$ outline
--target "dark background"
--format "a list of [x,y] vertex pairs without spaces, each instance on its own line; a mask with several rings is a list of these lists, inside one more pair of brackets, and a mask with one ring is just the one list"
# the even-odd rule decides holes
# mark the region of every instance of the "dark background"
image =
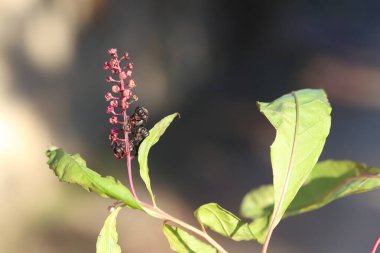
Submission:
[[[106,206],[113,202],[100,199],[77,188],[59,183],[45,164],[44,151],[49,143],[64,147],[69,153],[80,152],[90,166],[101,173],[115,175],[125,182],[126,177],[123,163],[114,159],[107,138],[109,126],[105,109],[104,93],[109,90],[101,64],[108,58],[106,50],[112,47],[129,52],[135,64],[134,79],[137,83],[135,92],[140,98],[138,104],[147,107],[150,113],[149,127],[163,117],[174,112],[181,112],[181,118],[176,120],[150,155],[151,178],[158,201],[166,209],[189,221],[193,210],[203,203],[216,202],[237,214],[242,197],[252,188],[272,181],[269,151],[275,133],[272,127],[256,108],[256,101],[270,101],[293,90],[304,88],[325,88],[333,108],[331,132],[321,158],[350,159],[380,166],[380,115],[380,3],[376,1],[199,1],[120,1],[86,0],[75,1],[9,0],[0,4],[0,65],[1,131],[0,157],[2,176],[0,197],[5,206],[2,212],[3,225],[10,228],[8,232],[0,232],[0,252],[94,252],[96,237],[107,214]],[[269,252],[368,252],[380,230],[380,212],[379,191],[339,200],[320,210],[283,221],[274,233]],[[120,239],[124,252],[171,252],[160,231],[160,223],[129,210],[119,220]],[[259,246],[254,242],[239,244],[221,240],[231,252],[259,252]],[[144,191],[141,183],[139,193]]]

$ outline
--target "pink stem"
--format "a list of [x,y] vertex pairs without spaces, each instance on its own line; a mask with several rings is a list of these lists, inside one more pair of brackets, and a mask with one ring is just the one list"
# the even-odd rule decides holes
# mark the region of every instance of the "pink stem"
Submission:
[[378,247],[380,244],[380,237],[379,235],[374,245],[373,246],[372,251],[371,249],[371,253],[376,253],[376,251]]

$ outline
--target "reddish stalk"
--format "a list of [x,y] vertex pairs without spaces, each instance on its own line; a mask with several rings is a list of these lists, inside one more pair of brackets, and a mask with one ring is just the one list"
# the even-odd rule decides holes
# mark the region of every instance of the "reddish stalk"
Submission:
[[372,251],[371,249],[371,253],[376,253],[376,251],[377,249],[380,244],[380,235],[379,235],[373,246]]
[[219,253],[228,253],[224,248],[211,237],[204,231],[202,231],[183,221],[177,218],[172,216],[164,211],[160,209],[156,206],[152,208],[150,205],[146,205],[143,201],[139,203],[148,209],[153,213],[160,219],[161,219],[165,222],[163,223],[171,222],[182,227],[183,228],[188,230],[199,236],[209,243],[212,246],[216,249],[217,249]]

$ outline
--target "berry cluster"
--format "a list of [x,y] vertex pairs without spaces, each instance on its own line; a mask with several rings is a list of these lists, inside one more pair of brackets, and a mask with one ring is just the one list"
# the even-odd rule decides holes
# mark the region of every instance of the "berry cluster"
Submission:
[[[109,137],[112,149],[116,158],[120,159],[130,154],[136,155],[139,146],[143,139],[149,135],[149,131],[145,127],[148,117],[148,110],[143,107],[137,107],[132,116],[128,116],[127,110],[132,103],[138,100],[138,97],[132,93],[131,89],[133,89],[136,85],[135,81],[131,78],[133,67],[127,52],[125,53],[119,58],[116,49],[109,49],[107,53],[111,56],[110,60],[105,62],[103,66],[104,70],[110,70],[113,75],[107,77],[106,82],[113,84],[111,89],[114,94],[107,92],[105,95],[105,100],[110,102],[105,113],[113,115],[109,118],[109,122],[114,125],[122,125],[119,127],[114,127],[110,130]],[[123,138],[119,138],[119,133],[123,133]],[[127,63],[121,66],[122,61],[127,61]]]

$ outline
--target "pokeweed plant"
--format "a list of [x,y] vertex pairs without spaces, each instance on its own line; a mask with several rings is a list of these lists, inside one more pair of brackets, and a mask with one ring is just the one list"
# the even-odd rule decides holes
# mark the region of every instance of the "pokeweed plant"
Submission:
[[[291,92],[269,103],[257,102],[258,108],[276,129],[276,137],[270,149],[273,174],[273,185],[266,185],[253,189],[244,196],[240,210],[241,216],[252,222],[246,222],[217,203],[206,203],[193,212],[200,225],[199,229],[159,208],[156,202],[149,176],[148,157],[151,147],[157,143],[168,127],[179,114],[175,113],[165,117],[148,130],[146,126],[149,114],[147,109],[139,106],[135,108],[132,115],[127,114],[131,104],[139,99],[131,92],[137,83],[131,78],[133,66],[127,53],[119,57],[116,49],[109,49],[110,60],[104,63],[104,68],[112,73],[105,81],[112,84],[112,92],[106,93],[105,98],[109,103],[106,112],[112,116],[108,120],[113,126],[109,134],[111,148],[116,158],[121,159],[125,158],[129,181],[129,188],[111,176],[104,177],[87,167],[84,159],[78,154],[72,155],[57,147],[53,146],[47,150],[48,164],[60,181],[76,184],[88,191],[92,191],[102,197],[117,200],[111,205],[110,212],[98,237],[96,248],[98,253],[121,253],[116,228],[116,219],[120,210],[125,207],[140,210],[153,217],[163,221],[163,233],[168,239],[171,250],[181,253],[207,253],[215,252],[226,253],[227,251],[207,233],[206,228],[235,241],[246,241],[255,240],[263,245],[262,253],[266,253],[273,231],[283,218],[300,214],[320,208],[339,198],[380,188],[380,168],[370,166],[352,161],[329,160],[317,163],[330,130],[331,120],[331,107],[324,91],[319,89],[307,89]],[[147,203],[139,199],[134,187],[131,161],[137,156],[139,164],[140,175],[151,197],[151,203]],[[380,241],[380,236],[371,250],[374,253]]]

